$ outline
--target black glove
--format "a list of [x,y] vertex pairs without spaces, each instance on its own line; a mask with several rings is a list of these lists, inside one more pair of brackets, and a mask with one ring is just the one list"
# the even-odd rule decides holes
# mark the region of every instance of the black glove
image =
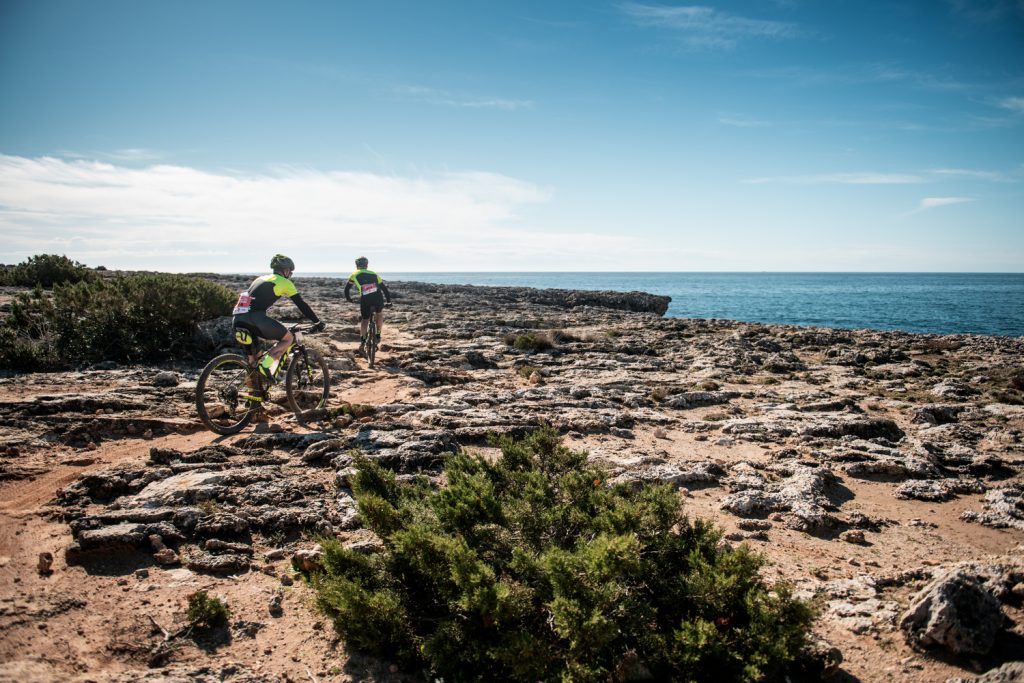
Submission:
[[311,333],[315,333],[323,331],[326,327],[326,323],[323,321],[319,321],[312,326],[309,331]]

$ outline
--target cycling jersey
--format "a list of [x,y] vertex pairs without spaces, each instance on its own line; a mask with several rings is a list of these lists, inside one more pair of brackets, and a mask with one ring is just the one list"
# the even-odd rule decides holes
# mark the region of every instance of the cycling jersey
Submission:
[[286,296],[292,300],[304,316],[316,323],[320,322],[317,316],[302,298],[293,282],[289,279],[280,274],[275,273],[256,278],[246,292],[241,293],[233,311],[234,316],[251,312],[264,312],[272,306],[281,296]]
[[367,269],[359,269],[351,274],[345,286],[344,293],[346,300],[351,301],[350,292],[354,284],[361,298],[367,300],[380,299],[381,295],[390,303],[390,294],[382,278],[376,273]]

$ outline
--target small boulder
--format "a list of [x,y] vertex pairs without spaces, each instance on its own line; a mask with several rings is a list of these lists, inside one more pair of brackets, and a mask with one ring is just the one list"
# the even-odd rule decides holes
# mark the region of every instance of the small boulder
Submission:
[[319,545],[311,549],[302,549],[295,552],[292,558],[292,563],[296,570],[307,572],[317,570],[323,570],[323,553]]
[[955,569],[939,576],[918,594],[901,620],[900,626],[911,644],[926,647],[941,647],[955,654],[972,655],[983,655],[989,652],[1003,623],[1003,616],[998,599],[986,589],[980,579],[970,572],[963,569]]
[[163,566],[168,566],[178,564],[180,558],[172,549],[164,547],[153,554],[154,561]]
[[229,553],[214,555],[204,552],[198,552],[187,559],[186,566],[193,571],[220,575],[235,574],[249,571],[251,562],[250,558],[246,555]]
[[840,539],[848,543],[862,545],[866,544],[866,538],[865,540],[864,532],[858,529],[853,529],[842,532],[839,536]]
[[176,387],[179,383],[179,377],[177,373],[172,371],[163,371],[154,376],[151,384],[155,387],[167,387],[165,388]]
[[284,597],[284,593],[282,589],[278,589],[274,594],[269,604],[269,612],[272,617],[279,617],[283,615],[283,609],[282,604]]

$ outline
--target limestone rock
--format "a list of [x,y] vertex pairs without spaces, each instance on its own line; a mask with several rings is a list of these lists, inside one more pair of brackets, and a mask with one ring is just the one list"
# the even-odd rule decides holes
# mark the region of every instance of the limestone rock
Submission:
[[978,523],[996,528],[1012,528],[1024,530],[1024,484],[1012,483],[1005,486],[993,489],[986,493],[983,512],[965,511],[960,517],[965,520]]
[[972,655],[984,655],[990,650],[1003,623],[1000,603],[973,573],[963,569],[954,569],[941,575],[917,594],[900,622],[900,626],[911,644],[927,647],[940,647],[955,654]]
[[304,549],[296,551],[292,558],[292,565],[298,570],[307,572],[319,570],[323,571],[323,553],[318,545],[312,549]]
[[946,683],[1024,683],[1024,661],[1007,662],[975,678],[953,678],[947,679]]
[[179,383],[179,375],[175,372],[169,371],[165,371],[157,374],[152,381],[153,386],[168,388],[177,386]]
[[185,566],[194,571],[222,575],[242,573],[249,571],[251,563],[250,556],[232,553],[220,554],[213,554],[205,552],[197,552],[186,559]]

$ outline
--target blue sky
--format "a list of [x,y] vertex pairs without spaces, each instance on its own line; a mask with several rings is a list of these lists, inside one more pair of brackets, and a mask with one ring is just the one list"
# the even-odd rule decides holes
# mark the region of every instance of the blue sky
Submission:
[[14,263],[35,252],[61,253],[94,266],[258,272],[275,252],[289,253],[302,271],[347,271],[355,255],[366,254],[380,271],[599,270],[632,271],[1024,271],[1024,0],[851,1],[767,0],[697,4],[638,2],[433,2],[0,0],[0,262]]

